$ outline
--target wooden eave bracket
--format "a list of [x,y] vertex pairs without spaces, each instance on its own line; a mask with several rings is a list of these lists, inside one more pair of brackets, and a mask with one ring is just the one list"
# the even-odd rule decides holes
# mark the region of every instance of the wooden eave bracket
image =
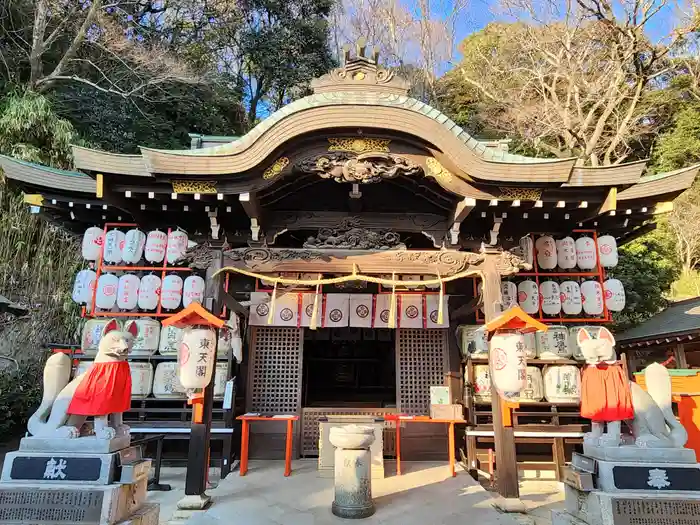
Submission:
[[455,246],[459,241],[459,235],[461,224],[473,210],[476,205],[476,199],[466,197],[456,205],[454,213],[453,212],[452,223],[449,233],[450,237],[450,243]]
[[239,201],[244,209],[250,220],[251,237],[253,241],[260,241],[260,232],[262,225],[262,209],[255,194],[247,192],[239,194]]

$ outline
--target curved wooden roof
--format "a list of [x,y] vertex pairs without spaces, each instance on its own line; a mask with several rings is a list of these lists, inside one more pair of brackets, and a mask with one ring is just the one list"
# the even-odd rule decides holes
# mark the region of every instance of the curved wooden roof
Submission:
[[8,178],[33,187],[44,187],[61,191],[90,194],[94,196],[96,192],[96,181],[84,173],[55,169],[1,155],[0,156],[0,167]]

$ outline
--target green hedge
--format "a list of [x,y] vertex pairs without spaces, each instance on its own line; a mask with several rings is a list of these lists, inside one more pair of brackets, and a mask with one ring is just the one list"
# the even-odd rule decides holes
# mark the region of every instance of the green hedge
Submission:
[[41,401],[42,393],[44,358],[23,361],[19,363],[19,369],[12,363],[7,363],[7,367],[0,370],[0,442],[6,442],[11,439],[23,435],[26,431],[27,420],[38,407]]

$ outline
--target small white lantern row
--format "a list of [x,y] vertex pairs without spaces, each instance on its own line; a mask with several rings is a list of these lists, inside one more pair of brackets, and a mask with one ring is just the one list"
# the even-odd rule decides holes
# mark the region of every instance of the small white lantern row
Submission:
[[205,283],[203,277],[192,275],[186,278],[184,282],[183,297],[183,306],[185,307],[194,302],[202,304],[205,287]]
[[547,315],[558,315],[561,311],[561,295],[559,284],[553,281],[545,281],[540,284],[540,291],[542,303],[542,312]]
[[594,280],[589,280],[581,283],[581,292],[583,300],[583,310],[588,315],[595,316],[603,314],[603,291],[599,282]]
[[563,281],[560,286],[562,302],[562,311],[567,315],[577,315],[581,313],[582,309],[582,299],[580,287],[578,283],[574,281]]
[[140,279],[137,275],[131,274],[124,274],[119,279],[117,293],[117,298],[116,302],[118,307],[123,310],[132,310],[136,308],[138,303],[138,293],[140,285]]
[[97,289],[96,293],[95,306],[102,309],[110,309],[114,307],[116,303],[119,278],[113,274],[105,273],[100,276],[97,282]]
[[549,270],[554,269],[557,265],[557,248],[554,239],[550,236],[541,236],[536,240],[535,245],[537,252],[537,263],[540,269]]
[[538,355],[540,359],[550,360],[557,359],[568,359],[572,356],[573,350],[569,344],[569,332],[566,327],[558,326],[551,326],[546,332],[538,331],[536,335],[537,339]]
[[146,318],[142,318],[134,321],[138,328],[138,335],[134,340],[132,348],[131,355],[148,356],[155,354],[159,347],[160,329],[160,323],[154,319]]
[[95,288],[96,274],[94,271],[87,269],[77,272],[72,293],[72,297],[73,301],[79,304],[86,304],[91,302],[92,298],[92,293]]
[[85,231],[82,242],[82,257],[87,260],[92,261],[96,261],[99,257],[104,240],[104,233],[103,229],[96,227],[90,227]]
[[147,310],[155,310],[158,304],[161,291],[161,280],[157,275],[150,274],[142,277],[139,288],[138,299],[138,305],[140,309]]
[[618,263],[618,253],[616,240],[613,236],[605,235],[598,238],[598,252],[601,265],[606,268],[614,268]]
[[180,230],[170,231],[167,237],[167,264],[173,264],[186,252],[188,245],[188,236],[184,231]]
[[612,278],[606,280],[604,283],[604,287],[605,303],[608,309],[615,312],[619,312],[624,309],[626,301],[625,291],[622,282],[617,279]]
[[215,363],[216,331],[210,328],[188,327],[184,329],[183,336],[178,355],[179,373],[180,382],[185,389],[196,389],[205,388],[210,381]]
[[539,305],[538,303],[539,293],[537,285],[534,281],[526,280],[519,283],[517,288],[518,290],[518,302],[523,311],[529,314],[534,314],[539,312]]
[[574,239],[570,237],[566,237],[557,241],[556,240],[558,266],[563,269],[573,269],[577,263],[577,259],[575,243]]
[[517,286],[515,283],[508,281],[504,281],[501,283],[502,305],[504,311],[509,309],[511,307],[518,304],[518,293]]
[[526,372],[527,362],[523,334],[511,332],[497,333],[492,336],[490,343],[489,360],[493,376],[494,385],[499,392],[510,394],[519,393],[526,385]]
[[146,240],[144,252],[144,257],[148,262],[155,263],[161,263],[164,259],[166,254],[167,234],[159,230],[155,230],[148,233]]
[[162,284],[161,299],[161,303],[162,307],[169,310],[173,310],[179,307],[182,300],[183,288],[183,281],[181,277],[177,275],[167,275],[163,280]]
[[575,242],[575,246],[577,262],[578,267],[583,270],[590,270],[595,268],[597,263],[597,252],[594,240],[590,237],[585,236],[578,238]]
[[125,238],[125,243],[122,255],[123,259],[126,263],[133,264],[139,262],[142,256],[146,240],[146,235],[141,231],[137,229],[132,229],[127,232]]
[[104,261],[111,264],[119,264],[122,260],[122,253],[125,243],[126,236],[124,232],[115,229],[107,232],[104,243],[105,243],[103,257]]

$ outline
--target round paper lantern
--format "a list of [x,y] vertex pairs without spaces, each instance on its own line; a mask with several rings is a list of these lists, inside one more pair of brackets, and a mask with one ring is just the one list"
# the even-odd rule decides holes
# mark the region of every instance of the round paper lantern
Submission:
[[170,310],[178,308],[181,304],[183,291],[183,279],[177,275],[168,275],[163,279],[161,293],[161,304],[163,308]]
[[102,337],[104,328],[110,321],[106,319],[89,319],[83,327],[81,341],[81,349],[84,354],[89,355],[95,355],[98,349],[99,343]]
[[106,273],[100,276],[97,282],[97,288],[95,302],[96,308],[106,309],[110,309],[114,307],[116,302],[119,278],[113,274]]
[[474,365],[474,398],[477,403],[491,403],[491,387],[490,370],[488,365]]
[[94,271],[87,269],[77,272],[72,293],[72,297],[73,301],[79,304],[86,304],[92,302],[92,293],[95,287],[96,275]]
[[534,259],[533,254],[533,244],[532,238],[528,235],[529,236],[522,237],[519,241],[519,246],[522,251],[524,262],[531,267],[532,267]]
[[553,269],[557,266],[557,248],[554,239],[550,236],[543,236],[536,239],[535,246],[537,253],[537,263],[540,269],[548,270]]
[[160,323],[154,319],[146,318],[141,318],[134,321],[138,328],[138,335],[134,340],[130,356],[149,356],[155,354],[159,347],[160,327]]
[[581,283],[581,291],[583,302],[583,310],[588,315],[595,316],[603,314],[603,291],[599,282],[594,280],[589,280]]
[[138,299],[138,305],[140,309],[147,310],[155,310],[158,304],[161,291],[161,280],[157,275],[150,274],[142,277],[139,288]]
[[506,310],[513,306],[518,304],[518,293],[517,286],[515,283],[508,281],[502,281],[501,286],[502,302],[503,310]]
[[558,266],[563,269],[571,269],[575,268],[577,261],[576,248],[574,239],[570,237],[566,237],[557,241],[556,240]]
[[122,252],[125,245],[125,241],[126,235],[122,231],[114,229],[107,232],[104,243],[105,243],[104,249],[103,260],[108,263],[113,264],[119,264],[122,260]]
[[178,355],[179,373],[180,382],[185,389],[192,389],[205,388],[210,382],[215,362],[216,331],[210,328],[186,327],[184,331]]
[[569,333],[567,327],[557,326],[551,326],[546,332],[540,331],[536,332],[538,351],[538,357],[545,360],[562,359],[569,359],[572,355],[573,350],[569,342]]
[[140,279],[137,275],[131,274],[125,274],[120,277],[118,282],[117,297],[116,303],[118,307],[123,310],[132,310],[136,308],[138,303],[138,294],[140,283]]
[[183,330],[171,325],[169,326],[162,327],[160,336],[159,351],[160,355],[169,355],[176,356],[179,350],[182,339]]
[[608,309],[614,312],[619,312],[624,309],[626,300],[624,288],[622,282],[617,279],[612,278],[605,280],[604,285],[605,303]]
[[540,284],[540,290],[542,305],[542,312],[547,315],[558,315],[561,311],[561,292],[558,283],[551,281],[545,281]]
[[584,236],[579,238],[575,242],[576,258],[578,267],[583,270],[590,270],[595,268],[597,263],[597,252],[594,240],[590,237]]
[[544,396],[544,388],[542,372],[539,367],[533,366],[528,366],[526,370],[526,386],[520,391],[519,400],[522,403],[529,403],[538,402],[542,400]]
[[493,376],[494,385],[499,392],[506,393],[518,393],[526,386],[526,368],[525,343],[522,334],[515,332],[497,332],[492,337],[490,343],[489,360]]
[[125,243],[122,256],[124,261],[127,263],[134,264],[140,261],[141,257],[142,257],[146,238],[145,234],[141,231],[137,229],[132,229],[127,232],[125,238]]
[[132,399],[146,399],[151,393],[154,373],[152,365],[146,362],[129,362],[129,366],[131,374],[132,384],[131,395]]
[[606,268],[614,268],[618,263],[618,253],[616,240],[613,236],[605,235],[598,238],[598,252],[601,265]]
[[170,232],[167,237],[167,264],[173,264],[186,252],[188,245],[188,236],[184,231],[178,230]]
[[196,275],[192,275],[185,278],[183,293],[183,306],[187,307],[191,302],[202,303],[205,289],[205,283],[202,277]]
[[563,281],[560,286],[561,293],[562,311],[567,315],[577,315],[581,313],[582,309],[582,302],[581,291],[578,283],[574,281]]
[[534,281],[526,280],[519,283],[517,288],[518,290],[518,303],[523,310],[524,311],[529,314],[535,314],[539,312],[539,305],[538,303],[539,293],[537,285]]
[[228,380],[228,363],[224,362],[217,362],[215,367],[214,376],[214,382],[213,395],[214,399],[222,399],[225,394],[226,383]]
[[82,257],[87,260],[91,261],[95,261],[99,258],[104,239],[104,233],[103,229],[96,227],[90,227],[85,231],[82,242]]
[[177,362],[162,362],[157,365],[154,376],[153,385],[153,394],[156,399],[182,399],[186,397],[185,390],[179,381],[178,366]]
[[167,235],[166,233],[158,230],[155,230],[148,233],[146,240],[144,252],[144,258],[149,262],[154,263],[158,263],[162,262],[166,255]]
[[546,367],[544,371],[544,392],[546,400],[552,403],[578,403],[580,399],[581,382],[580,371],[575,365],[557,365]]

